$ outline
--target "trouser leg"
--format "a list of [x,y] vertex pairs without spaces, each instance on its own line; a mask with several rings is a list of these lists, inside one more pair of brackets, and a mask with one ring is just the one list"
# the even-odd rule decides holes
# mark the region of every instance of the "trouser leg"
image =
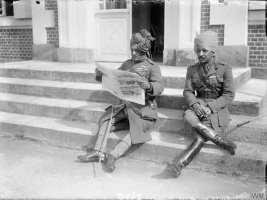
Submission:
[[118,144],[113,151],[112,151],[109,153],[117,159],[121,156],[130,148],[131,144],[131,138],[130,133],[128,133],[121,142],[118,143]]
[[[79,155],[77,158],[82,161],[85,162],[98,162],[101,156],[99,152],[101,148],[104,138],[104,137],[106,130],[108,127],[109,120],[104,122],[103,122],[101,126],[97,135],[92,137],[90,140],[90,144],[88,144],[93,146],[93,151],[87,151],[85,155]],[[103,148],[104,152],[106,147]]]
[[115,170],[115,161],[121,156],[130,148],[131,144],[131,137],[129,132],[124,138],[115,148],[115,149],[108,154],[107,158],[105,163],[103,163],[107,168],[108,169],[112,172]]
[[[106,145],[104,146],[103,141],[105,136],[106,130],[107,132],[109,121],[111,120],[107,120],[103,122],[99,128],[98,134],[96,135],[94,139],[90,139],[90,142],[93,147],[93,151],[87,152],[86,155],[79,155],[77,158],[82,161],[85,162],[90,162],[99,161],[100,156],[99,152],[100,150],[103,151],[104,153],[106,149]],[[112,126],[117,123],[125,119],[126,117],[126,116],[123,109],[122,111],[112,118],[111,125]],[[102,146],[104,148],[101,150]],[[95,142],[94,144],[92,143]],[[108,132],[107,134],[109,134]]]

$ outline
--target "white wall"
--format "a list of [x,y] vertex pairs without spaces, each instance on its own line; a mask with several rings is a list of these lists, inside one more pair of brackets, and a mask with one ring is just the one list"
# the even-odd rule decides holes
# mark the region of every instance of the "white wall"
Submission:
[[31,6],[31,0],[21,0],[13,3],[14,11],[14,18],[19,19],[31,18],[32,17]]
[[210,6],[210,25],[219,25],[223,24],[225,26],[224,33],[224,44],[225,46],[230,45],[247,45],[247,39],[248,17],[248,0],[232,0],[227,1],[228,5],[223,6],[223,7],[219,5],[218,1],[214,0],[210,1],[211,5]]
[[201,1],[189,1],[165,0],[165,39],[164,49],[193,49],[194,44],[193,43],[197,31],[199,33],[200,31]]
[[31,3],[32,11],[32,17],[33,37],[33,43],[36,44],[47,44],[47,40],[46,27],[54,27],[54,11],[46,10],[45,9],[44,1],[40,1],[40,4],[37,4],[36,1],[32,0],[32,5]]
[[59,47],[72,48],[83,48],[94,49],[95,45],[95,1],[84,1],[62,0],[58,0],[58,9],[59,31]]

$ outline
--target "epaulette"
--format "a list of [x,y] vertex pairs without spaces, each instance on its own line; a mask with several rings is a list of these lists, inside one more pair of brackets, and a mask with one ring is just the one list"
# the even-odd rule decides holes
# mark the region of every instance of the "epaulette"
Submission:
[[218,64],[220,65],[229,66],[228,64],[222,61],[218,60]]
[[194,64],[189,66],[188,68],[197,67],[199,66],[199,62],[198,62]]

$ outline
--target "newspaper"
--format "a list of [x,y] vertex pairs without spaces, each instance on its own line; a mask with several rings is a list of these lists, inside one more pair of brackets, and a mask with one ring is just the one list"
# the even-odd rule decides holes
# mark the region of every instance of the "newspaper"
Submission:
[[138,74],[125,71],[121,70],[117,70],[108,68],[98,63],[96,63],[97,69],[98,69],[104,74],[102,77],[102,88],[108,91],[119,98],[126,101],[133,102],[138,104],[145,105],[145,93],[143,89],[141,89],[138,83],[141,81],[141,77]]

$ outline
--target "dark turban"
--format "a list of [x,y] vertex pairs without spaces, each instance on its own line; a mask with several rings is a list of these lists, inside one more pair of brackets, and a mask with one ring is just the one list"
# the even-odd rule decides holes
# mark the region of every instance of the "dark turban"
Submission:
[[151,47],[150,42],[151,44],[151,41],[155,40],[147,30],[143,29],[142,31],[141,29],[141,33],[134,33],[131,40],[131,47],[132,49],[136,49],[144,53],[148,52],[149,51]]

